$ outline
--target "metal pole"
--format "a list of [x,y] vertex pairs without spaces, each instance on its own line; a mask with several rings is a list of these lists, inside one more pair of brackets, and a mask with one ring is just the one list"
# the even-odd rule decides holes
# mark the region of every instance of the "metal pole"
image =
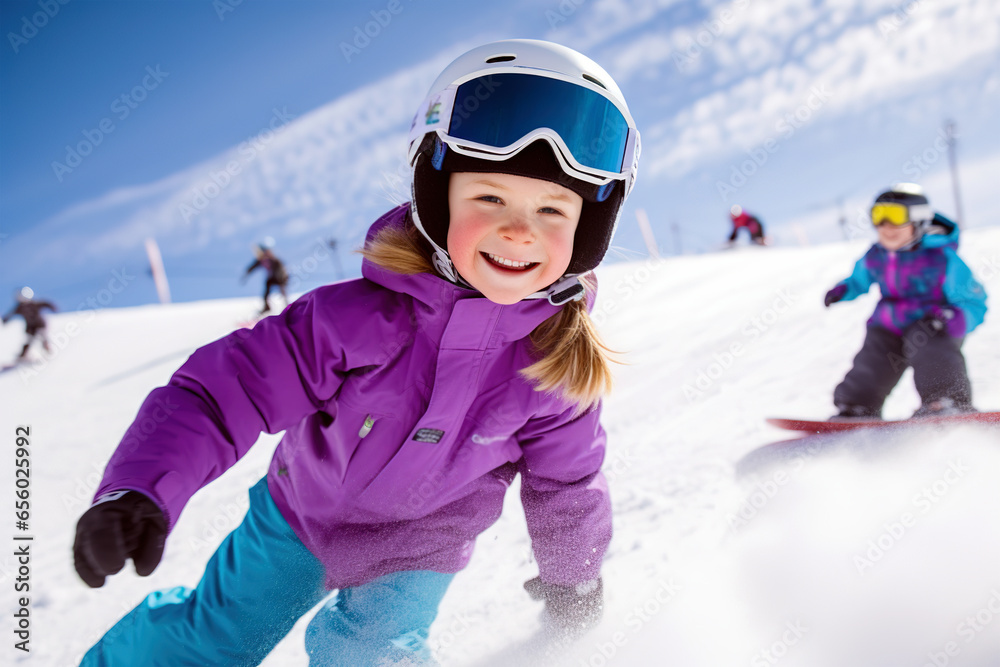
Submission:
[[639,208],[635,212],[638,224],[649,255],[654,259],[660,259],[657,243],[647,214],[644,209]]
[[963,221],[963,213],[960,194],[959,182],[956,153],[955,147],[956,143],[956,127],[954,121],[948,120],[945,125],[945,131],[947,139],[948,150],[956,212],[956,221],[961,228]]
[[145,245],[150,265],[150,271],[154,281],[160,302],[163,304],[167,304],[171,302],[171,296],[164,266],[159,248],[154,238],[150,237],[145,240]]

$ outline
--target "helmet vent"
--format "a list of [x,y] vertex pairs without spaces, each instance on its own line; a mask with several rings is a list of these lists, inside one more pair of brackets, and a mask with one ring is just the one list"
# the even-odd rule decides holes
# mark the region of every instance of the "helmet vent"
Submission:
[[490,64],[515,60],[516,56],[514,55],[498,55],[485,59],[486,64]]
[[589,81],[607,90],[607,87],[600,80],[588,74],[584,73],[583,72],[582,76],[585,80]]

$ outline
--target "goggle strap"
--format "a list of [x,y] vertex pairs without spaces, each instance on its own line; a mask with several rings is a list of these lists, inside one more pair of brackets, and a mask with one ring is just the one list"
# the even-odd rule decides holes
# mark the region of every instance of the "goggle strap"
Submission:
[[446,135],[443,140],[454,152],[471,157],[498,162],[505,161],[518,153],[524,148],[541,139],[546,141],[551,145],[563,171],[573,177],[595,185],[603,185],[609,182],[627,181],[631,174],[623,172],[619,173],[595,175],[591,171],[581,169],[567,158],[567,154],[571,155],[560,138],[556,135],[537,131],[527,135],[515,144],[513,150],[503,153],[494,152],[493,148],[455,139]]
[[599,187],[596,196],[597,202],[604,202],[610,195],[614,188],[614,184],[618,181],[611,181]]
[[928,221],[933,219],[933,211],[930,205],[924,204],[910,206],[908,212],[911,221],[918,222]]
[[435,135],[435,145],[431,160],[432,167],[437,171],[442,171],[443,163],[448,148],[447,144],[441,140],[439,136]]

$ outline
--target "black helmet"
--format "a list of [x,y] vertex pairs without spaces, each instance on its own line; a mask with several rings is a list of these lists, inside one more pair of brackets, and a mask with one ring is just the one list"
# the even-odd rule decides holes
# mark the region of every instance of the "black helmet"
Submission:
[[922,187],[913,183],[897,183],[877,196],[874,203],[893,203],[907,206],[909,220],[913,225],[917,235],[922,234],[930,224],[935,216]]

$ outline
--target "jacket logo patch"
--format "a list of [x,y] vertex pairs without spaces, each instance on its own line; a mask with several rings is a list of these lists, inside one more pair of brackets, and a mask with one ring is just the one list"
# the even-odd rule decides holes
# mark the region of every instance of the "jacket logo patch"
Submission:
[[441,430],[428,428],[420,428],[415,434],[413,438],[414,441],[429,443],[439,443],[445,432]]

